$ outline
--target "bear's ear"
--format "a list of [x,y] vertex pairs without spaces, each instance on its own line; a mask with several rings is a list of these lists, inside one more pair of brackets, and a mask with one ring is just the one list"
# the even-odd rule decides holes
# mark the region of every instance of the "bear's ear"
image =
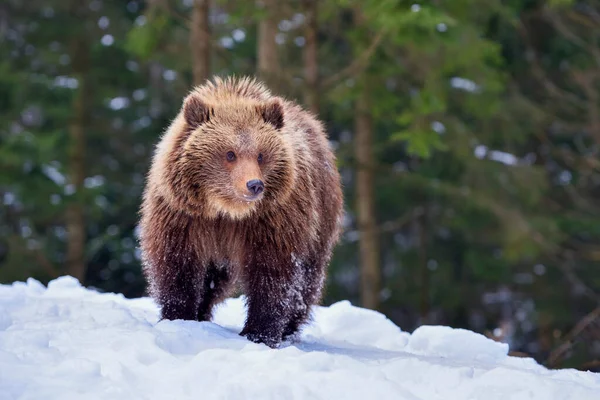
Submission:
[[279,130],[283,127],[284,123],[283,107],[279,100],[274,100],[261,106],[260,110],[262,118],[267,123],[274,125],[275,129]]
[[205,123],[209,121],[211,116],[214,116],[214,111],[199,98],[197,96],[191,95],[185,101],[183,107],[184,117],[188,125],[193,128],[196,128]]

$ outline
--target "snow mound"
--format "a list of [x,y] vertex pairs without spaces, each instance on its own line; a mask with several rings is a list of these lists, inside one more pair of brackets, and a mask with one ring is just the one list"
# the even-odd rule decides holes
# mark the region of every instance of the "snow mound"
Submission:
[[246,318],[243,298],[230,299],[216,310],[214,322],[158,321],[158,309],[150,298],[129,300],[118,294],[103,294],[84,288],[72,277],[62,277],[49,283],[47,288],[33,279],[8,285],[0,285],[0,400],[137,399],[362,399],[428,400],[483,399],[598,400],[600,391],[600,374],[570,370],[547,370],[530,359],[508,358],[506,346],[469,331],[436,326],[422,326],[411,335],[401,330],[379,313],[355,307],[345,301],[326,307],[315,307],[313,323],[305,328],[299,343],[288,344],[276,350],[250,342],[238,335]]

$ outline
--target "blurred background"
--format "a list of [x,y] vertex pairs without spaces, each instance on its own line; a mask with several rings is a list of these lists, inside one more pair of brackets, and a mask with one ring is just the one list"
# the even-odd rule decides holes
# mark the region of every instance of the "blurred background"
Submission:
[[60,275],[71,274],[87,286],[135,297],[146,294],[136,235],[140,198],[154,147],[191,87],[214,75],[257,75],[274,90],[316,112],[326,124],[343,178],[347,215],[343,235],[330,268],[324,305],[348,298],[353,304],[380,311],[409,333],[421,324],[440,324],[469,329],[509,344],[513,354],[529,356],[550,367],[599,370],[600,360],[600,3],[596,0],[454,0],[450,1],[356,0],[267,0],[257,1],[201,0],[0,0],[0,282],[8,283],[33,277],[45,283]]

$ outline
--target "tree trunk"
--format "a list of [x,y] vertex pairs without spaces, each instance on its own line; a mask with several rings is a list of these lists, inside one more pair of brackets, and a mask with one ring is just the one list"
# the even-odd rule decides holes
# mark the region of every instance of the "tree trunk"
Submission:
[[278,28],[279,19],[277,14],[278,4],[278,0],[257,0],[257,6],[263,10],[264,15],[260,20],[258,28],[257,70],[259,78],[265,82],[270,88],[275,88],[278,82],[280,69],[276,39]]
[[190,40],[190,45],[192,57],[193,85],[200,85],[206,80],[210,78],[211,50],[211,35],[209,21],[210,0],[194,0],[191,19]]
[[419,242],[418,256],[420,272],[420,306],[421,324],[427,324],[429,315],[430,303],[429,305],[430,287],[429,281],[430,280],[428,264],[427,243],[427,209],[426,207],[423,215],[419,217],[417,222]]
[[67,250],[66,259],[68,273],[79,280],[83,284],[85,279],[86,263],[85,259],[86,225],[82,195],[84,187],[85,171],[85,132],[89,117],[89,108],[88,91],[90,62],[89,57],[89,46],[83,36],[78,36],[72,43],[73,72],[78,81],[78,87],[73,100],[73,114],[69,128],[68,162],[69,176],[69,183],[74,187],[74,195],[66,209]]
[[318,48],[317,35],[318,31],[317,10],[317,0],[304,0],[303,3],[306,23],[305,28],[305,44],[303,54],[304,59],[305,91],[305,103],[308,109],[315,114],[319,112],[318,89]]
[[355,156],[357,161],[356,188],[357,214],[360,237],[359,247],[360,253],[361,281],[361,302],[364,307],[376,310],[380,304],[381,276],[377,226],[375,217],[372,162],[373,134],[373,126],[368,97],[368,93],[363,90],[356,102],[355,109]]

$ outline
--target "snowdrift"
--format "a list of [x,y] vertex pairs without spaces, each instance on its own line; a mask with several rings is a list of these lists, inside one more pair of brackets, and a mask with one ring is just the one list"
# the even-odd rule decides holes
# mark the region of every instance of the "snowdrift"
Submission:
[[64,400],[73,399],[163,399],[170,400],[199,399],[361,399],[430,400],[479,399],[600,400],[600,374],[570,370],[547,370],[530,359],[507,357],[508,347],[469,331],[436,326],[422,326],[411,335],[401,330],[379,313],[355,307],[346,301],[314,309],[314,324],[305,328],[300,342],[273,350],[238,337],[245,315],[243,299],[231,299],[217,309],[215,322],[158,321],[158,309],[149,298],[129,300],[117,294],[103,294],[81,287],[76,279],[63,277],[49,283],[47,288],[33,279],[8,285],[0,285],[0,399]]

